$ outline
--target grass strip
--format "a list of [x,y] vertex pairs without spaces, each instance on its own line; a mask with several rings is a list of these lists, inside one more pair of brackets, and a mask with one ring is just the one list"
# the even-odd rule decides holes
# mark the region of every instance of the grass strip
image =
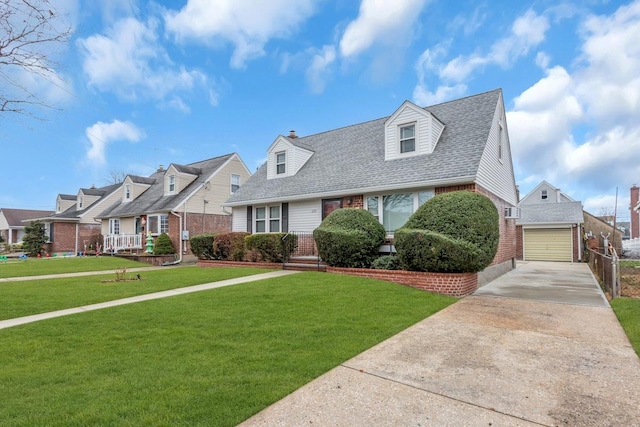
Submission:
[[130,260],[125,258],[106,256],[94,257],[46,258],[42,259],[32,258],[25,260],[10,260],[5,263],[0,263],[0,278],[19,277],[69,273],[93,271],[108,270],[124,267],[130,268],[139,267],[148,267],[151,265],[144,263]]
[[634,298],[616,298],[609,302],[616,315],[635,351],[640,358],[640,299]]
[[[212,282],[267,272],[272,270],[256,268],[201,268],[193,266],[177,268],[147,271],[139,273],[142,280],[115,282],[103,282],[103,280],[115,280],[115,274],[89,276],[0,283],[0,320],[59,310],[171,289]],[[136,273],[126,273],[127,278],[136,277]]]
[[0,331],[3,350],[0,354],[0,393],[3,397],[0,416],[5,426],[147,425],[152,426],[233,426],[346,360],[456,301],[456,299],[372,279],[309,272],[294,275],[64,317]]

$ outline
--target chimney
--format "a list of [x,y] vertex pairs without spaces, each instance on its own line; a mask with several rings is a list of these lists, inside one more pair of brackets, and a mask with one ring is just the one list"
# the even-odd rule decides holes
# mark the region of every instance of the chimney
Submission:
[[157,172],[161,172],[164,171],[164,168],[162,164],[161,163],[158,167]]
[[95,184],[92,184],[90,188],[91,189],[96,189],[96,188]]
[[295,130],[290,130],[289,138],[291,139],[295,139],[299,137],[296,134]]

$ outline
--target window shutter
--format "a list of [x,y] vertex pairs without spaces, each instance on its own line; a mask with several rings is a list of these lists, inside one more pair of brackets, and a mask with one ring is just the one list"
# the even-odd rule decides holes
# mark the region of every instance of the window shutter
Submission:
[[50,242],[54,242],[54,223],[50,223],[49,226],[49,240]]
[[286,233],[288,233],[288,203],[282,203],[281,208],[281,220],[282,222],[281,227],[281,232]]
[[247,229],[246,227],[247,232],[252,233],[252,221],[253,223],[252,214],[252,206],[247,206]]

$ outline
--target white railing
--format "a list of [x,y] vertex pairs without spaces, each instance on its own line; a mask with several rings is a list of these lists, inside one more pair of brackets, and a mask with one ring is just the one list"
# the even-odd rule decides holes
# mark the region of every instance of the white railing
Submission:
[[142,234],[121,234],[117,235],[104,235],[104,252],[117,252],[122,250],[143,249],[142,241],[143,243]]

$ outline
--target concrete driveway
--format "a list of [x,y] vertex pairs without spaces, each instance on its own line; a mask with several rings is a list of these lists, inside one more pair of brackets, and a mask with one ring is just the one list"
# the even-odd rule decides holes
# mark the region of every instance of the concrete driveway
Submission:
[[433,426],[640,426],[640,362],[586,264],[532,263],[522,265],[453,305],[346,362],[276,403],[242,424],[246,426],[370,426],[374,425]]

